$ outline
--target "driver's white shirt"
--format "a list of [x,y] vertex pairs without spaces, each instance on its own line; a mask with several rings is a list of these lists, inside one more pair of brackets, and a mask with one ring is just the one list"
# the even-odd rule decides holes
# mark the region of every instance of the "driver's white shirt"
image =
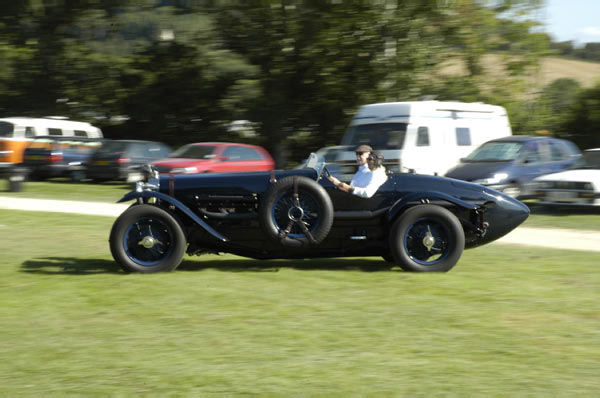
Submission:
[[367,164],[364,165],[360,166],[353,178],[350,184],[354,189],[353,194],[364,198],[368,198],[372,197],[380,186],[387,181],[387,176],[383,167],[373,171],[369,169]]

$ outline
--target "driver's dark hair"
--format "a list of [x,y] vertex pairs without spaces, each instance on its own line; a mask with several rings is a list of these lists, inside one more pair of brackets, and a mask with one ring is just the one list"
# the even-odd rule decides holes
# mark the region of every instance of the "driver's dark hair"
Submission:
[[379,151],[372,151],[369,156],[368,160],[372,159],[374,163],[374,168],[377,169],[383,165],[384,157]]

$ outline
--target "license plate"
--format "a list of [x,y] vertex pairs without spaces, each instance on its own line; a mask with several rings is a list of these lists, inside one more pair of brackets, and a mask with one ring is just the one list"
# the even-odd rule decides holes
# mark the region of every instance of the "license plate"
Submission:
[[106,166],[110,165],[110,161],[106,160],[101,160],[99,161],[95,161],[94,164],[100,166]]
[[25,159],[30,160],[43,160],[46,158],[42,155],[29,155],[25,157],[27,158]]
[[575,192],[561,191],[551,191],[547,193],[547,197],[549,200],[556,201],[572,201],[577,199],[577,193]]

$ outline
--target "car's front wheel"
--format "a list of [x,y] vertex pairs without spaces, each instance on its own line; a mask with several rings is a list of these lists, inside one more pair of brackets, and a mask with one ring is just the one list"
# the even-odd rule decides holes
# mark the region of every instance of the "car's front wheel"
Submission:
[[185,253],[187,242],[181,226],[173,216],[163,209],[150,205],[137,205],[129,208],[119,216],[113,225],[109,238],[111,253],[118,264],[127,272],[143,272],[148,273],[152,272],[171,271],[177,268],[181,262]]
[[392,227],[390,235],[390,249],[396,262],[403,270],[413,272],[445,272],[450,270],[458,261],[463,252],[465,243],[464,232],[460,223],[456,216],[446,209],[435,205],[418,205],[408,210],[398,218]]

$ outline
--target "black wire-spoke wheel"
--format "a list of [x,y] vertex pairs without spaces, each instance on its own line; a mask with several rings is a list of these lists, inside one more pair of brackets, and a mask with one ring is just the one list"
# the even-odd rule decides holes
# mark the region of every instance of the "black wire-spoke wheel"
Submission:
[[464,232],[458,219],[448,210],[438,206],[430,205],[419,205],[408,210],[394,223],[390,236],[390,249],[398,265],[406,271],[419,272],[445,272],[451,269],[458,261],[464,249]]
[[290,176],[282,179],[271,186],[261,202],[259,213],[261,225],[265,233],[272,239],[279,241],[282,245],[298,247],[322,242],[330,231],[333,220],[333,207],[328,194],[319,184],[309,178],[298,176]]
[[129,208],[116,220],[112,228],[109,241],[113,256],[123,269],[129,272],[149,272],[172,271],[181,263],[187,244],[184,234],[179,224],[172,215],[164,210],[152,205],[137,205]]

